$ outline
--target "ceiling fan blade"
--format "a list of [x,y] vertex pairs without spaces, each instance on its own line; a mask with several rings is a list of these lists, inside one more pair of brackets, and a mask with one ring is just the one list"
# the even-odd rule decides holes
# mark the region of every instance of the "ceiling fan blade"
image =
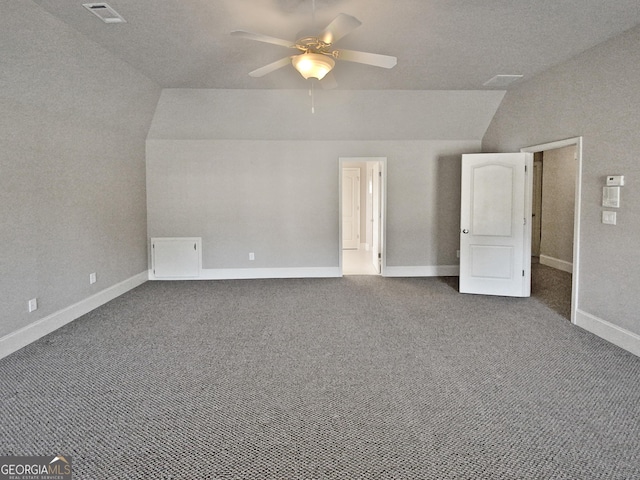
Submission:
[[361,25],[361,22],[356,18],[347,14],[341,13],[321,32],[318,38],[327,44],[332,44],[353,31],[353,30]]
[[274,71],[284,67],[291,64],[291,57],[286,57],[279,60],[264,66],[253,71],[248,74],[252,77],[261,77]]
[[341,60],[365,64],[389,69],[394,67],[397,63],[397,57],[385,55],[342,49],[337,51],[337,58]]
[[333,76],[333,72],[329,72],[324,76],[322,80],[320,80],[320,84],[322,88],[327,90],[337,88],[338,85],[334,75]]
[[256,33],[239,30],[235,31],[232,31],[230,35],[234,36],[248,39],[282,46],[289,48],[296,46],[294,42],[265,35]]

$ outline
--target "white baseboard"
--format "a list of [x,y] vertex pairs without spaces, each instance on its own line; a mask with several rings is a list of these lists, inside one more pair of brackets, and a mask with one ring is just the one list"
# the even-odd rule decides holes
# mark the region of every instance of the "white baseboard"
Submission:
[[569,262],[552,257],[540,254],[539,259],[540,257],[540,263],[569,273],[573,273],[573,263]]
[[[189,278],[170,278],[166,277],[160,278],[155,277],[152,270],[149,271],[149,280],[221,280],[244,279],[295,278],[332,278],[342,276],[339,267],[294,267],[290,268],[259,268],[201,269],[199,277]],[[390,277],[419,277],[442,276],[459,276],[459,265],[444,265],[442,266],[414,266],[406,267],[388,266],[384,268],[383,276]]]
[[340,277],[341,275],[339,267],[294,267],[290,268],[241,268],[219,269],[202,269],[198,278],[156,278],[151,270],[149,272],[149,280],[221,280],[244,279],[308,278],[317,278]]
[[444,276],[459,276],[459,265],[441,265],[437,266],[385,266],[383,274],[386,277],[421,277]]
[[640,356],[640,336],[623,328],[578,309],[575,318],[575,324],[588,331],[624,349],[637,356]]
[[40,319],[22,328],[0,338],[0,358],[3,358],[74,320],[138,286],[146,282],[149,274],[145,271],[119,283],[105,289],[83,300]]

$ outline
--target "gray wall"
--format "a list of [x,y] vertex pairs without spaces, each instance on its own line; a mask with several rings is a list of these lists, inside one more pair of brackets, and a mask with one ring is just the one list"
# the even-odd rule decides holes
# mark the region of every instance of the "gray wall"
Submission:
[[[505,92],[320,91],[316,95],[316,114],[311,113],[308,92],[293,90],[202,90],[164,89],[147,140],[148,236],[203,236],[203,269],[247,268],[332,267],[339,266],[339,237],[338,186],[340,157],[387,157],[387,222],[386,255],[388,266],[441,266],[458,264],[460,154],[479,151],[482,137]],[[255,261],[249,261],[248,252],[255,252]]]
[[540,255],[570,263],[573,262],[574,220],[575,200],[575,186],[577,167],[575,155],[576,149],[575,145],[567,147],[545,151],[543,157],[542,194],[541,235]]
[[[227,140],[147,140],[148,236],[203,236],[203,268],[213,269],[224,268],[337,267],[339,263],[338,206],[339,157],[376,156],[387,157],[387,264],[391,266],[432,266],[457,264],[456,251],[458,247],[460,154],[480,150],[479,140],[452,141],[285,141]],[[256,261],[248,261],[248,252],[256,252]]]
[[[160,91],[156,85],[29,1],[3,2],[0,18],[0,43],[3,47],[0,89],[0,268],[0,337],[84,299],[97,292],[146,270],[146,233],[144,141]],[[27,301],[38,297],[39,310],[28,314]],[[89,286],[90,272],[97,272],[99,282]]]
[[[640,335],[640,297],[637,292],[640,281],[640,250],[637,245],[640,234],[640,164],[638,158],[640,140],[640,30],[639,26],[560,65],[508,92],[496,114],[483,140],[483,151],[513,151],[523,147],[583,135],[583,155],[580,254],[580,273],[578,309]],[[601,224],[601,198],[605,177],[610,174],[625,174],[626,184],[622,189],[622,202],[618,212],[618,226]]]

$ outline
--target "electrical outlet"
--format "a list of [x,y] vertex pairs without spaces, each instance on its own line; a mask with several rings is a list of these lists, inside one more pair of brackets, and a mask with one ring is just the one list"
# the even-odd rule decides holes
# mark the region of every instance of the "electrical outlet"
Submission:
[[32,312],[38,309],[37,302],[37,298],[34,298],[28,301],[28,311],[31,312]]
[[94,272],[89,275],[89,280],[90,284],[92,284],[96,283],[97,279],[96,273]]
[[254,261],[255,260],[255,256],[254,252],[250,252],[249,255],[249,259],[250,261]]

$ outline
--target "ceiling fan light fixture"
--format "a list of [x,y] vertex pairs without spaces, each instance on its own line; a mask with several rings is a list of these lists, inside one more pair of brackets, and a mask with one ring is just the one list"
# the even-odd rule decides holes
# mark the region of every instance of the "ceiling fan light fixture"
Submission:
[[329,56],[316,53],[304,53],[292,57],[292,64],[305,79],[314,78],[320,80],[335,67],[335,61]]

